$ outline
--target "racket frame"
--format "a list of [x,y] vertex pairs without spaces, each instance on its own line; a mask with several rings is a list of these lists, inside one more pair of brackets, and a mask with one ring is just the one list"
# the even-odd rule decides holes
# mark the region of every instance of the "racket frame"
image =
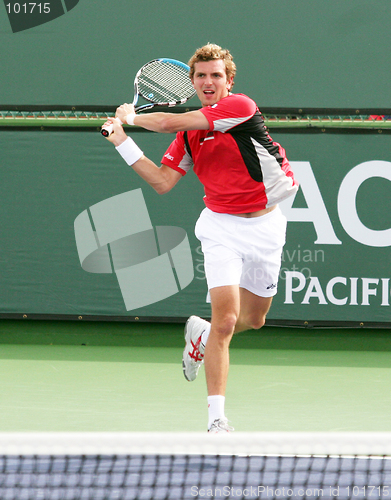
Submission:
[[[174,59],[168,58],[157,58],[159,59],[154,59],[144,64],[138,71],[135,77],[134,82],[134,94],[133,103],[132,103],[135,107],[135,111],[136,113],[148,110],[158,106],[165,107],[174,107],[178,105],[186,103],[190,99],[195,95],[196,91],[194,90],[192,94],[188,97],[180,100],[169,102],[155,102],[150,98],[139,92],[139,77],[146,67],[156,62],[164,62],[171,63],[176,65],[181,66],[188,71],[190,70],[188,65],[180,61]],[[102,127],[101,132],[102,136],[108,137],[113,131],[113,124],[106,127]],[[137,106],[136,105],[140,96],[147,101],[151,101],[148,103],[143,105]],[[122,125],[122,121],[116,118],[118,122]]]

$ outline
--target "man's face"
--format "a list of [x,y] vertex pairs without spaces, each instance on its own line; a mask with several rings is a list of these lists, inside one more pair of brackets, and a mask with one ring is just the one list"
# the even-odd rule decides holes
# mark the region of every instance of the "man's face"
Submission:
[[195,69],[192,82],[203,107],[217,103],[220,100],[228,95],[233,83],[233,77],[229,81],[227,78],[225,64],[223,60],[219,59],[217,60],[203,61],[195,63]]

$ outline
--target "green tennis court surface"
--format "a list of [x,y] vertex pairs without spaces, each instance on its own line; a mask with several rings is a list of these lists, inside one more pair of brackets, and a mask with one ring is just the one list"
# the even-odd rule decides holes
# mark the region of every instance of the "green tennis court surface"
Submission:
[[[204,371],[194,383],[186,382],[182,374],[183,324],[171,324],[44,322],[30,322],[1,320],[0,328],[0,431],[205,431],[207,418]],[[391,337],[388,330],[310,330],[266,327],[260,331],[238,335],[233,341],[231,351],[231,366],[227,392],[226,413],[237,431],[391,431]]]

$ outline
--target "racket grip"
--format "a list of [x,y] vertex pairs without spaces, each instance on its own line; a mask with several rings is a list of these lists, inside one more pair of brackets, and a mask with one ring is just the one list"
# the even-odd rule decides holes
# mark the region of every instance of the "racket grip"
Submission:
[[[113,124],[111,124],[107,126],[102,126],[101,130],[101,134],[105,137],[109,137],[113,132],[114,127]],[[122,125],[122,121],[118,118],[115,118],[115,119],[118,123]]]

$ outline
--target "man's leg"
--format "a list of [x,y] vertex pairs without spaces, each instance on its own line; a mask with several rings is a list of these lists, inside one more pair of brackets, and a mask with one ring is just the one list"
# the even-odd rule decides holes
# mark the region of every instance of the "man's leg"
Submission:
[[272,297],[261,297],[256,295],[244,288],[240,288],[240,312],[238,320],[235,327],[235,333],[237,333],[252,329],[260,329],[265,324],[266,316],[270,308],[272,301]]
[[[262,327],[271,304],[272,298],[265,298],[257,296],[245,289],[236,285],[211,288],[210,292],[212,311],[212,319],[210,323],[194,316],[189,319],[185,329],[186,346],[184,351],[183,364],[185,376],[188,380],[194,380],[200,365],[205,360],[205,369],[208,395],[209,425],[210,432],[219,432],[233,429],[227,426],[224,410],[225,394],[229,368],[229,346],[234,333],[251,329],[258,329]],[[194,378],[190,376],[192,372],[191,368],[195,370]],[[193,366],[196,357],[197,366]]]
[[209,419],[209,428],[213,429],[220,420],[225,420],[224,407],[226,386],[229,368],[229,346],[234,333],[254,328],[257,329],[262,327],[271,304],[272,298],[266,298],[257,296],[245,289],[234,286],[217,287],[210,290],[212,310],[211,329],[206,344],[204,361],[208,395]]
[[212,314],[210,332],[207,339],[204,356],[205,369],[208,397],[208,412],[209,416],[208,425],[209,432],[226,432],[232,430],[228,425],[224,410],[225,402],[225,392],[228,375],[229,365],[229,345],[233,335],[236,322],[239,316],[240,302],[239,286],[236,285],[212,288],[210,291]]
[[210,292],[212,313],[211,320],[211,328],[207,343],[206,343],[204,359],[208,396],[219,395],[225,396],[226,383],[228,375],[229,365],[229,345],[235,330],[235,326],[239,317],[240,307],[240,294],[238,285],[211,288]]
[[225,395],[229,366],[229,347],[233,334],[251,329],[258,329],[263,326],[272,301],[272,297],[267,298],[258,296],[243,288],[234,285],[214,288],[210,290],[212,313],[210,333],[206,344],[204,361],[208,395]]

